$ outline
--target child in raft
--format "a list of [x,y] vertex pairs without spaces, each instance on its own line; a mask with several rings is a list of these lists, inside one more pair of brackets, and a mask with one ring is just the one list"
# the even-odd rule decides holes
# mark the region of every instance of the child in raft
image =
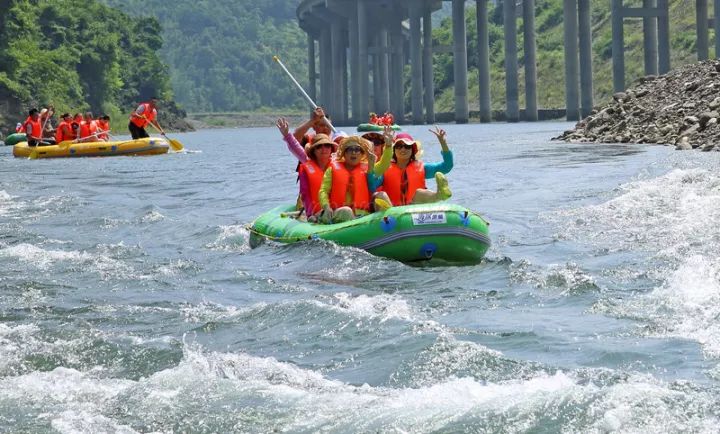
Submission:
[[322,211],[318,197],[324,174],[332,158],[333,153],[337,150],[337,146],[326,134],[316,134],[308,144],[303,148],[294,135],[290,133],[289,125],[286,119],[278,118],[276,125],[287,145],[288,149],[298,160],[299,193],[302,209],[293,216],[300,217],[304,209],[308,221],[317,221],[317,215]]
[[[393,143],[393,156],[389,167],[379,167],[377,171],[382,171],[383,175],[378,185],[382,185],[382,191],[377,192],[375,197],[396,206],[421,203],[430,203],[445,200],[453,196],[444,175],[453,168],[453,156],[447,144],[445,131],[436,126],[434,130],[430,130],[439,140],[441,147],[442,162],[434,163],[424,163],[419,160],[422,152],[418,143],[408,133],[398,133]],[[426,188],[425,179],[435,178],[438,190],[434,192]]]

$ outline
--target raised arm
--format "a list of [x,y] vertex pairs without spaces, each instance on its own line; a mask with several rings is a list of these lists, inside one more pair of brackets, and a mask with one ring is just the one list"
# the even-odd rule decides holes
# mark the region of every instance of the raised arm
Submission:
[[276,123],[276,125],[282,136],[287,145],[289,151],[302,163],[307,162],[307,156],[303,148],[293,134],[290,134],[289,129],[289,124],[285,118],[279,118]]

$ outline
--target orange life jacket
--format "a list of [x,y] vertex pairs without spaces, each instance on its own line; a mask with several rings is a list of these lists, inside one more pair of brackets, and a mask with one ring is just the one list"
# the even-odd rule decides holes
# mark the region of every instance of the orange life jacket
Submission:
[[55,137],[56,143],[61,143],[59,142],[65,141],[74,140],[75,136],[72,130],[71,123],[72,122],[64,121],[61,121],[56,130]]
[[80,124],[80,139],[85,138],[91,136],[97,132],[97,125],[94,119],[90,121],[82,121]]
[[[23,131],[25,131],[27,135],[27,140],[33,139],[42,140],[42,126],[40,120],[34,120],[29,115],[23,124]],[[32,126],[32,135],[27,133],[27,127],[28,125]]]
[[[100,131],[109,131],[110,127],[109,128],[109,123],[103,120],[96,120],[97,130]],[[107,133],[101,133],[103,134],[98,134],[98,139],[107,140],[109,138]]]
[[[424,166],[422,162],[417,160],[409,163],[404,170],[399,168],[396,163],[392,163],[383,176],[383,188],[390,198],[393,205],[398,206],[411,204],[417,189],[422,188],[426,188]],[[403,184],[403,172],[407,178],[407,182]]]
[[149,121],[154,121],[156,117],[157,113],[156,109],[151,109],[150,104],[148,102],[139,104],[144,108],[142,116],[145,116],[145,118],[141,117],[134,112],[133,113],[130,118],[130,121],[140,128],[145,128]]
[[[332,187],[329,195],[330,205],[333,210],[347,205],[351,205],[354,210],[364,210],[369,211],[370,207],[370,195],[367,180],[367,164],[360,164],[351,170],[347,169],[344,163],[334,161],[331,162],[332,174]],[[346,203],[348,192],[352,197],[352,204]],[[352,182],[352,190],[349,189]]]
[[308,191],[309,191],[312,205],[312,210],[306,210],[306,215],[313,215],[321,210],[321,207],[319,201],[319,191],[322,185],[324,172],[314,160],[308,159],[306,162],[301,164],[299,168],[299,172],[306,175]]

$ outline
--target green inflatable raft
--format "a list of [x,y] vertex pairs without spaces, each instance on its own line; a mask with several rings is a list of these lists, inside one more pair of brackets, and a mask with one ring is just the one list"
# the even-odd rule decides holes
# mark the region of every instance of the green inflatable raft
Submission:
[[6,137],[4,142],[6,146],[13,146],[18,143],[26,141],[26,134],[24,133],[13,133],[15,134],[11,134]]
[[351,246],[366,250],[372,254],[397,260],[405,263],[425,265],[473,265],[479,263],[490,246],[488,231],[489,223],[478,214],[462,206],[445,203],[437,203],[394,207],[382,212],[377,212],[351,221],[335,224],[313,224],[286,216],[288,212],[294,211],[294,206],[283,206],[275,208],[259,216],[250,226],[250,246],[257,247],[263,240],[268,239],[283,243],[291,243],[316,239],[329,240],[343,246]]
[[[384,129],[383,125],[372,124],[368,123],[358,125],[357,130],[359,132],[377,132],[382,133]],[[395,132],[401,130],[401,127],[396,124],[392,124],[392,128]]]

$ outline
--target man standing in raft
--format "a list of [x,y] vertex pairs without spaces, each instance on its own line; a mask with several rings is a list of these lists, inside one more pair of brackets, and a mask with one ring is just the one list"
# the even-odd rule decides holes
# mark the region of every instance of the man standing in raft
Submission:
[[151,97],[149,101],[140,104],[135,111],[131,113],[128,127],[132,137],[132,139],[146,138],[150,135],[146,132],[145,128],[148,124],[152,124],[160,133],[164,135],[164,131],[156,121],[157,115],[156,105],[158,101],[158,97]]

